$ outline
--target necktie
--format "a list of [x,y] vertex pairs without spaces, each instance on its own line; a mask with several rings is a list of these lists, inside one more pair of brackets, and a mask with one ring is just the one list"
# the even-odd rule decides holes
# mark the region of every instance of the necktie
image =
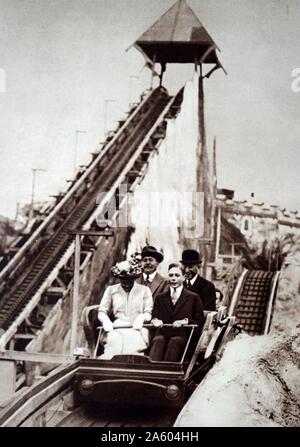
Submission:
[[150,282],[150,276],[147,272],[145,282],[146,287],[147,286],[149,286]]
[[172,288],[171,298],[172,300],[173,305],[175,305],[177,301],[178,297],[177,294],[177,290],[176,288]]
[[190,289],[191,285],[190,280],[185,280],[185,284],[186,288]]

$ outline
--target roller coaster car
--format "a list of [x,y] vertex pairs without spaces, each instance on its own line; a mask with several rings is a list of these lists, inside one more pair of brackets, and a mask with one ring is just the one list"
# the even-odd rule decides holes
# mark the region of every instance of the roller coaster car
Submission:
[[[190,395],[206,374],[213,364],[225,341],[234,323],[234,317],[226,317],[226,308],[222,307],[216,312],[207,312],[204,326],[201,334],[197,334],[197,326],[189,325],[190,333],[182,358],[177,362],[153,361],[147,356],[147,351],[142,355],[116,355],[110,360],[98,360],[100,333],[96,343],[92,337],[87,338],[94,353],[88,358],[79,358],[79,367],[73,385],[76,397],[79,402],[98,402],[104,406],[134,406],[151,407],[155,406],[164,407],[182,407]],[[86,325],[85,323],[86,334],[90,331],[94,320],[93,316],[98,306],[93,306],[85,309]],[[148,325],[150,332],[153,327]]]

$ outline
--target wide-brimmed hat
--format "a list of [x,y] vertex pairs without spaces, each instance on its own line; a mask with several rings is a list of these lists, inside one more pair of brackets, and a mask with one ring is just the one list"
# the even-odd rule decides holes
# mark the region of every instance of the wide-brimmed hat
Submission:
[[160,264],[162,262],[164,258],[163,254],[158,251],[155,247],[151,246],[145,246],[142,250],[141,255],[143,260],[144,257],[151,257],[155,258]]
[[198,264],[202,262],[202,258],[199,252],[195,250],[189,249],[182,251],[182,258],[180,262],[183,264],[187,265]]
[[114,277],[118,278],[129,279],[133,279],[137,278],[141,275],[142,271],[142,269],[137,265],[132,264],[128,261],[123,261],[118,263],[117,263],[111,268],[111,272]]

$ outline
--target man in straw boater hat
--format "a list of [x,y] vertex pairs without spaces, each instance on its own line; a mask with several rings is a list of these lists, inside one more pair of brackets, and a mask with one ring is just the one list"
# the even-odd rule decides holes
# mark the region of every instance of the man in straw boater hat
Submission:
[[157,270],[159,265],[164,259],[163,254],[158,251],[155,247],[151,246],[145,246],[142,250],[141,255],[142,259],[141,263],[143,272],[136,282],[147,286],[150,288],[154,301],[156,296],[164,292],[168,287],[168,281],[164,277],[159,274]]
[[201,277],[199,273],[202,260],[200,253],[198,251],[190,249],[182,251],[182,258],[180,262],[183,266],[183,269],[185,277],[184,286],[189,290],[199,295],[202,301],[204,311],[214,311],[216,308],[216,292],[214,284],[202,277]]
[[134,265],[128,261],[123,261],[115,265],[111,270],[112,275],[119,279],[120,283],[108,286],[105,291],[99,306],[98,313],[98,319],[102,323],[105,335],[103,341],[107,341],[104,347],[104,353],[99,357],[102,359],[111,359],[114,355],[121,354],[141,354],[147,348],[149,341],[149,336],[147,328],[143,328],[143,324],[151,320],[151,314],[153,306],[153,301],[150,289],[144,285],[136,283],[135,279],[140,276],[141,270],[138,265]]

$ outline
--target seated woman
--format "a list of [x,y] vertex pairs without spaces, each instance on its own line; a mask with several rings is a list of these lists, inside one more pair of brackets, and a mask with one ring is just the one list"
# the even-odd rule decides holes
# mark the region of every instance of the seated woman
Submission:
[[[152,325],[157,328],[152,342],[149,356],[152,361],[163,361],[178,362],[184,351],[188,338],[188,331],[181,326],[192,324],[198,325],[198,332],[202,329],[204,322],[204,317],[202,301],[198,295],[183,287],[184,276],[181,265],[174,263],[169,265],[168,273],[169,287],[167,291],[157,296],[154,303]],[[173,325],[173,327],[161,327],[165,324]]]
[[[131,264],[128,260],[115,265],[111,270],[112,274],[120,280],[119,284],[108,286],[105,291],[98,310],[98,318],[102,324],[105,332],[106,343],[104,347],[104,353],[98,358],[103,359],[111,359],[114,355],[121,354],[141,354],[148,347],[149,341],[149,336],[147,328],[143,328],[143,324],[150,321],[153,304],[152,294],[149,288],[143,285],[135,283],[135,279],[141,274],[140,268]],[[112,322],[108,315],[113,314],[116,321]],[[129,329],[125,327],[133,326]]]

